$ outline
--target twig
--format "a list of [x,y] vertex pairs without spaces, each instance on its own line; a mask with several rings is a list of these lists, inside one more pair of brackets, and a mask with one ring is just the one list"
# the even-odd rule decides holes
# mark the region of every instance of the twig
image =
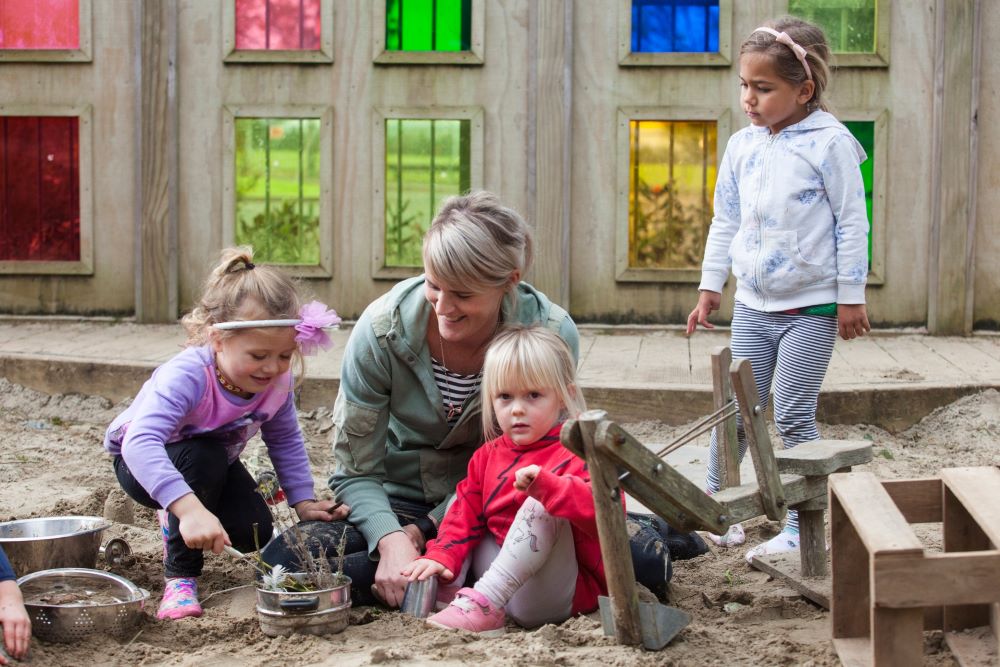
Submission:
[[141,635],[145,628],[142,628],[125,644],[125,648],[129,646]]
[[246,584],[237,586],[214,592],[208,595],[201,599],[201,604],[204,605],[208,600],[217,595],[219,595],[237,590],[254,586],[254,584]]

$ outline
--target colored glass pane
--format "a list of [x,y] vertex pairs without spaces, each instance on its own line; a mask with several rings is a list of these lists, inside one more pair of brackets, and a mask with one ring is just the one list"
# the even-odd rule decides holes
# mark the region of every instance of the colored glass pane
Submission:
[[874,121],[845,121],[844,124],[861,144],[868,156],[867,160],[860,165],[864,183],[868,219],[870,224],[868,238],[868,250],[869,266],[871,265],[874,222],[873,217],[873,200],[874,184],[873,180],[875,147],[874,143],[875,125]]
[[235,4],[235,41],[237,50],[319,50],[321,41],[321,27],[320,0],[234,0]]
[[237,118],[235,167],[236,193],[236,223],[235,236],[237,243],[253,245],[259,259],[268,263],[314,265],[319,264],[320,167],[320,119],[256,118]]
[[701,264],[707,232],[711,222],[716,175],[717,128],[715,122],[687,121],[633,120],[630,124],[629,221],[629,266],[633,268],[662,268],[677,269],[698,268]]
[[789,12],[819,25],[824,31],[834,53],[874,53],[876,49],[877,0],[789,0]]
[[719,36],[719,0],[633,0],[631,12],[631,52],[717,52]]
[[79,49],[79,0],[1,0],[0,5],[0,49]]
[[386,49],[392,51],[466,51],[470,49],[471,39],[471,0],[386,0]]
[[63,116],[43,117],[8,117],[0,117],[0,261],[79,261],[81,257],[80,232],[79,152],[79,118]]
[[422,239],[441,201],[446,197],[470,190],[470,120],[387,119],[385,127],[386,134],[385,259],[385,266],[417,267],[422,264],[421,255]]

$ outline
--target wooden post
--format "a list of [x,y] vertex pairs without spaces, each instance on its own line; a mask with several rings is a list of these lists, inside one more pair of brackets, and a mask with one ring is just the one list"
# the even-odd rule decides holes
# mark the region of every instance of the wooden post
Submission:
[[621,497],[621,492],[615,466],[599,455],[594,445],[599,425],[606,419],[607,413],[602,410],[591,410],[582,414],[577,421],[587,464],[590,473],[601,551],[612,609],[615,636],[618,643],[626,645],[639,645],[642,641],[637,592],[635,586],[635,576],[628,541],[628,535]]
[[743,420],[745,435],[753,461],[766,516],[773,521],[780,521],[785,517],[787,510],[786,501],[772,447],[763,416],[764,411],[759,401],[757,388],[753,377],[751,364],[748,359],[738,359],[731,365],[730,374],[732,383]]
[[[740,486],[740,468],[739,445],[737,435],[736,420],[733,416],[715,428],[717,440],[718,452],[721,456],[723,463],[721,488]],[[734,399],[734,395],[728,372],[732,362],[732,357],[730,348],[726,346],[721,346],[714,349],[711,355],[711,363],[713,382],[713,403],[715,410],[721,409],[725,404]]]

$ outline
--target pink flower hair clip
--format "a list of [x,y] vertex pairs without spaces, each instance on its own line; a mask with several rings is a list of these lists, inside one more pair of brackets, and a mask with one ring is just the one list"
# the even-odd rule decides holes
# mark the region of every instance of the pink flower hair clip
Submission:
[[326,350],[334,345],[325,330],[338,328],[341,320],[335,310],[327,308],[325,304],[315,300],[302,306],[299,311],[300,319],[241,320],[213,324],[213,328],[220,330],[231,330],[264,327],[294,327],[297,332],[295,339],[303,355],[312,355],[321,349]]

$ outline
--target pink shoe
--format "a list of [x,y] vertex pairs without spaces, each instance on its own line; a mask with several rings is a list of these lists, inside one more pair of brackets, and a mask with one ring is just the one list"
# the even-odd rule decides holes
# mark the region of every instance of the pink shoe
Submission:
[[454,599],[447,608],[427,618],[427,623],[440,628],[449,629],[458,629],[477,633],[485,637],[494,637],[503,635],[505,631],[505,613],[503,609],[495,607],[484,595],[472,588],[464,588],[459,590]]
[[175,620],[187,617],[200,617],[203,611],[197,597],[197,583],[195,578],[166,578],[164,593],[156,617],[161,620]]

